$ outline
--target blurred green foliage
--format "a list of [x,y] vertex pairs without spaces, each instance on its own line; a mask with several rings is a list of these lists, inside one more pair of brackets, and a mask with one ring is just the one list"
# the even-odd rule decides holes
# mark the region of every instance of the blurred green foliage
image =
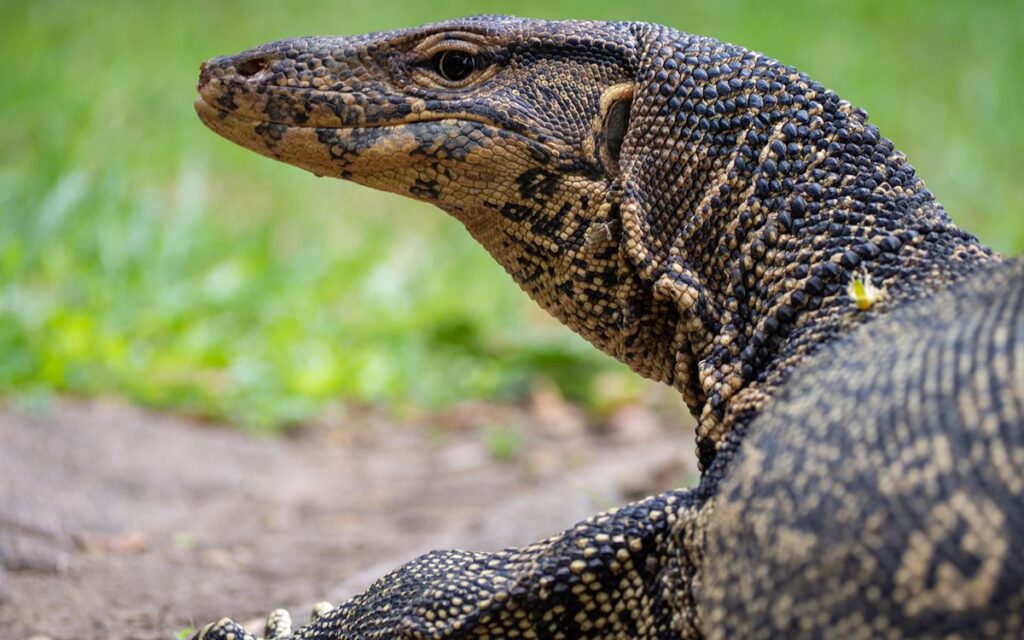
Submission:
[[521,454],[524,446],[524,440],[522,432],[514,427],[493,425],[483,430],[483,441],[492,459],[500,462],[514,460]]
[[389,29],[471,13],[508,12],[547,18],[581,17],[654,21],[740,43],[792,63],[872,113],[873,120],[906,152],[957,221],[1003,252],[1024,248],[1022,137],[1024,2],[684,0],[657,2],[570,1],[383,3],[277,0],[150,2],[6,1],[0,4],[0,53],[5,65],[0,88],[0,394],[115,394],[142,403],[271,428],[308,418],[332,398],[431,406],[466,397],[518,397],[541,375],[552,378],[572,399],[592,400],[596,373],[622,370],[543,316],[454,222],[428,206],[313,176],[244,151],[204,130],[190,105],[200,60],[282,37]]

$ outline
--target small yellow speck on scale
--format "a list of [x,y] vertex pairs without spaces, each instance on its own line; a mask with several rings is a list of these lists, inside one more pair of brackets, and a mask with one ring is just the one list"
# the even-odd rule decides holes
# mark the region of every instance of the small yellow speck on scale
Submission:
[[870,310],[878,302],[884,297],[885,293],[884,288],[878,288],[872,283],[869,274],[859,274],[851,279],[847,288],[847,293],[854,301],[858,309],[864,311]]

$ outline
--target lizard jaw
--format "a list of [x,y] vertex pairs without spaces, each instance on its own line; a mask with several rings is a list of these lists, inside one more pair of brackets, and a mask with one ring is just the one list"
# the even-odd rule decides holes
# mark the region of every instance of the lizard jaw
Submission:
[[307,127],[247,117],[237,112],[228,111],[212,104],[201,94],[193,101],[196,113],[205,125],[220,136],[264,156],[300,167],[319,176],[328,175],[345,179],[356,179],[359,174],[374,171],[374,158],[391,149],[371,152],[373,146],[391,141],[390,146],[400,145],[398,131],[403,125],[383,127]]
[[527,170],[541,159],[556,156],[551,148],[528,137],[474,120],[438,117],[401,123],[384,123],[370,126],[320,127],[281,123],[252,117],[247,112],[224,110],[202,92],[194,99],[194,108],[201,121],[218,135],[264,156],[299,167],[318,176],[331,176],[432,203],[447,209],[451,199],[470,209],[482,207],[479,198],[495,185],[508,179],[508,166]]

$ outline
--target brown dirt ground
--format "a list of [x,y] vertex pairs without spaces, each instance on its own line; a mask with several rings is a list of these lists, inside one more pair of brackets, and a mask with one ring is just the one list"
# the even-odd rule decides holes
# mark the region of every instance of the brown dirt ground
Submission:
[[[693,432],[679,410],[659,409],[665,398],[652,391],[658,401],[622,407],[600,424],[589,424],[577,409],[543,392],[522,406],[466,405],[437,414],[398,421],[368,410],[349,410],[281,438],[256,438],[232,429],[146,412],[110,402],[57,401],[42,410],[0,406],[0,561],[0,638],[48,640],[171,640],[180,631],[226,615],[246,621],[281,605],[305,609],[317,599],[339,601],[360,590],[380,574],[430,549],[455,547],[487,550],[522,544],[547,536],[609,506],[694,480]],[[522,440],[510,460],[498,461],[488,425],[509,425]]]

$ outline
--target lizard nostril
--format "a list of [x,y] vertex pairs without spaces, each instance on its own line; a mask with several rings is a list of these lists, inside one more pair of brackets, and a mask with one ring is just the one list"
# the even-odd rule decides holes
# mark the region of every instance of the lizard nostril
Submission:
[[200,74],[198,83],[197,88],[201,88],[206,85],[209,81],[211,76],[208,65],[205,61],[200,67]]
[[235,67],[236,71],[241,75],[248,78],[254,76],[268,67],[270,62],[267,58],[261,57],[254,57],[236,64]]

